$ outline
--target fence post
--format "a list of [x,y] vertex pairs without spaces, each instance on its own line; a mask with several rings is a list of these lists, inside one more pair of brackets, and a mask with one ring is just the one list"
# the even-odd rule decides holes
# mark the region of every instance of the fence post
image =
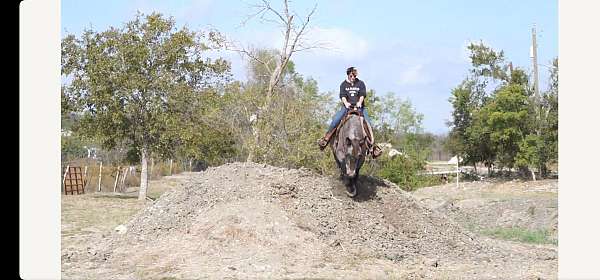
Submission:
[[86,187],[88,182],[87,177],[87,171],[88,167],[86,164],[83,178],[84,183],[84,187],[83,185],[84,191]]
[[114,185],[113,192],[116,192],[116,188],[119,176],[120,170],[120,166],[118,166],[117,169],[116,178],[115,176],[115,181]]
[[66,170],[65,168],[65,172],[64,174],[62,183],[65,195],[66,195],[65,183],[67,172],[68,174],[69,166],[71,165],[67,165]]
[[125,185],[125,181],[128,173],[129,173],[129,168],[130,167],[126,168],[122,179],[121,185],[121,189],[124,189]]
[[102,169],[102,160],[100,163],[99,175],[98,188],[98,192],[102,191],[101,190],[101,185]]

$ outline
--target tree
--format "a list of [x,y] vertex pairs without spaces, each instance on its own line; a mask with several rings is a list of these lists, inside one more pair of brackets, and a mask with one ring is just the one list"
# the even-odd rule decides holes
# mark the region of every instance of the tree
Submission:
[[[270,110],[263,112],[261,117],[263,121],[260,127],[260,132],[267,137],[262,137],[261,145],[255,146],[252,124],[257,121],[256,116],[257,111],[264,101],[264,92],[268,86],[268,71],[259,62],[251,60],[248,66],[248,81],[244,83],[234,83],[226,93],[227,105],[223,107],[223,116],[235,132],[234,137],[241,145],[241,149],[246,156],[253,150],[254,160],[280,166],[293,167],[298,167],[302,166],[322,171],[326,170],[324,162],[327,155],[314,148],[315,141],[325,128],[326,124],[322,120],[331,118],[324,109],[329,101],[329,97],[318,92],[317,82],[311,78],[305,78],[300,74],[296,72],[293,61],[289,61],[277,91],[277,95],[273,96]],[[255,55],[267,60],[276,55],[276,50],[254,50]]]
[[447,148],[453,153],[460,156],[463,160],[463,164],[471,164],[475,165],[478,162],[485,162],[489,167],[494,158],[489,148],[489,133],[486,129],[485,121],[478,117],[480,110],[489,99],[484,89],[485,84],[478,83],[476,79],[468,78],[452,90],[452,95],[449,100],[452,104],[454,109],[452,113],[453,118],[450,124],[452,128],[449,135],[451,146]]
[[375,91],[370,90],[367,95],[369,115],[373,123],[374,134],[378,135],[379,141],[390,142],[393,144],[399,144],[409,135],[419,134],[423,132],[422,122],[424,117],[423,114],[417,112],[409,99],[404,100],[391,91],[382,97],[375,96]]
[[541,138],[535,134],[528,134],[519,144],[518,152],[516,156],[516,164],[521,167],[528,168],[531,174],[534,181],[536,180],[535,174],[532,167],[540,166],[543,160],[541,156],[543,153],[544,148],[544,144]]
[[531,130],[530,124],[533,113],[523,86],[511,84],[504,87],[495,94],[492,99],[481,111],[479,116],[486,126],[489,132],[491,148],[495,155],[501,167],[513,168],[516,155],[519,150],[519,144],[522,140]]
[[453,107],[453,118],[448,124],[452,128],[446,143],[450,151],[463,157],[463,163],[472,164],[483,162],[490,168],[492,164],[510,168],[516,166],[529,169],[535,179],[533,168],[537,167],[543,175],[548,161],[557,159],[556,147],[557,139],[557,93],[557,67],[551,68],[551,86],[539,103],[529,83],[529,77],[525,71],[517,67],[513,69],[512,63],[506,62],[502,51],[496,51],[482,43],[472,43],[467,47],[470,52],[471,64],[470,74],[462,83],[452,90],[450,101]]
[[282,11],[273,8],[270,2],[266,0],[262,0],[262,3],[253,6],[257,10],[245,19],[243,23],[245,23],[256,17],[268,22],[274,23],[280,26],[283,34],[283,40],[281,48],[273,53],[266,59],[259,53],[254,52],[246,48],[240,47],[217,34],[214,37],[218,43],[228,49],[239,52],[259,64],[268,74],[268,82],[263,93],[264,98],[253,115],[254,120],[250,123],[254,138],[254,143],[249,147],[247,161],[255,161],[257,150],[265,144],[264,142],[269,140],[269,135],[264,130],[266,124],[263,116],[269,113],[273,106],[275,96],[280,92],[279,86],[287,70],[288,64],[293,54],[308,49],[316,48],[318,44],[308,44],[305,39],[308,26],[317,6],[315,5],[305,18],[304,21],[298,18],[297,14],[289,9],[289,0],[283,0],[284,7]]
[[62,40],[62,74],[70,78],[70,83],[63,88],[64,103],[74,104],[76,109],[82,116],[76,127],[78,132],[95,138],[107,149],[122,143],[126,143],[139,152],[142,169],[139,200],[145,199],[148,185],[148,174],[147,161],[150,154],[155,153],[161,155],[173,154],[179,135],[171,132],[190,124],[189,120],[194,108],[201,106],[203,94],[220,80],[225,79],[230,67],[228,63],[221,59],[204,59],[201,55],[207,48],[203,41],[204,35],[183,28],[178,31],[172,18],[167,19],[156,13],[146,16],[138,13],[135,19],[118,28],[112,27],[102,33],[87,29],[79,39],[70,34]]
[[508,66],[505,62],[504,53],[503,51],[496,51],[486,45],[482,42],[477,43],[471,43],[466,47],[470,52],[470,57],[473,68],[471,69],[471,73],[475,76],[487,77],[496,80],[506,81],[510,78],[507,72]]
[[[554,162],[558,161],[558,58],[554,58],[552,62],[552,66],[550,70],[550,85],[548,91],[546,91],[542,97],[542,102],[541,106],[543,114],[542,129],[542,136],[545,148],[543,158],[545,162]],[[542,174],[546,172],[545,165],[542,165],[543,170],[541,170]]]

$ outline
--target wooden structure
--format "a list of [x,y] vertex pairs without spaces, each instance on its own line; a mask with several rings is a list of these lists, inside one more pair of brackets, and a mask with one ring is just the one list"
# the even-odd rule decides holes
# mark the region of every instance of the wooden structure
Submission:
[[63,178],[64,194],[66,195],[70,194],[72,195],[77,194],[81,194],[85,193],[85,186],[87,182],[86,174],[82,174],[82,168],[74,166],[67,166],[65,174]]

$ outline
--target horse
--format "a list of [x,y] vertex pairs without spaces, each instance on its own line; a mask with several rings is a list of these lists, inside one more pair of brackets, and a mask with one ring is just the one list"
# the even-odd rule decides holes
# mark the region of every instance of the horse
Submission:
[[365,160],[368,151],[366,127],[363,124],[364,120],[360,111],[353,107],[348,112],[333,136],[334,141],[330,146],[339,169],[341,173],[340,178],[345,181],[346,191],[347,195],[354,198],[357,194],[356,182],[358,181],[360,169]]

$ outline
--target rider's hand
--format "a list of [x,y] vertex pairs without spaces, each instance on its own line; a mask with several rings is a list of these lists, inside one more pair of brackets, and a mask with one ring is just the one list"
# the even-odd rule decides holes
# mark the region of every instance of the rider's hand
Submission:
[[361,108],[362,106],[361,102],[358,102],[356,105],[357,108]]
[[349,102],[345,102],[347,103],[344,103],[344,106],[348,109],[349,109],[351,105]]

